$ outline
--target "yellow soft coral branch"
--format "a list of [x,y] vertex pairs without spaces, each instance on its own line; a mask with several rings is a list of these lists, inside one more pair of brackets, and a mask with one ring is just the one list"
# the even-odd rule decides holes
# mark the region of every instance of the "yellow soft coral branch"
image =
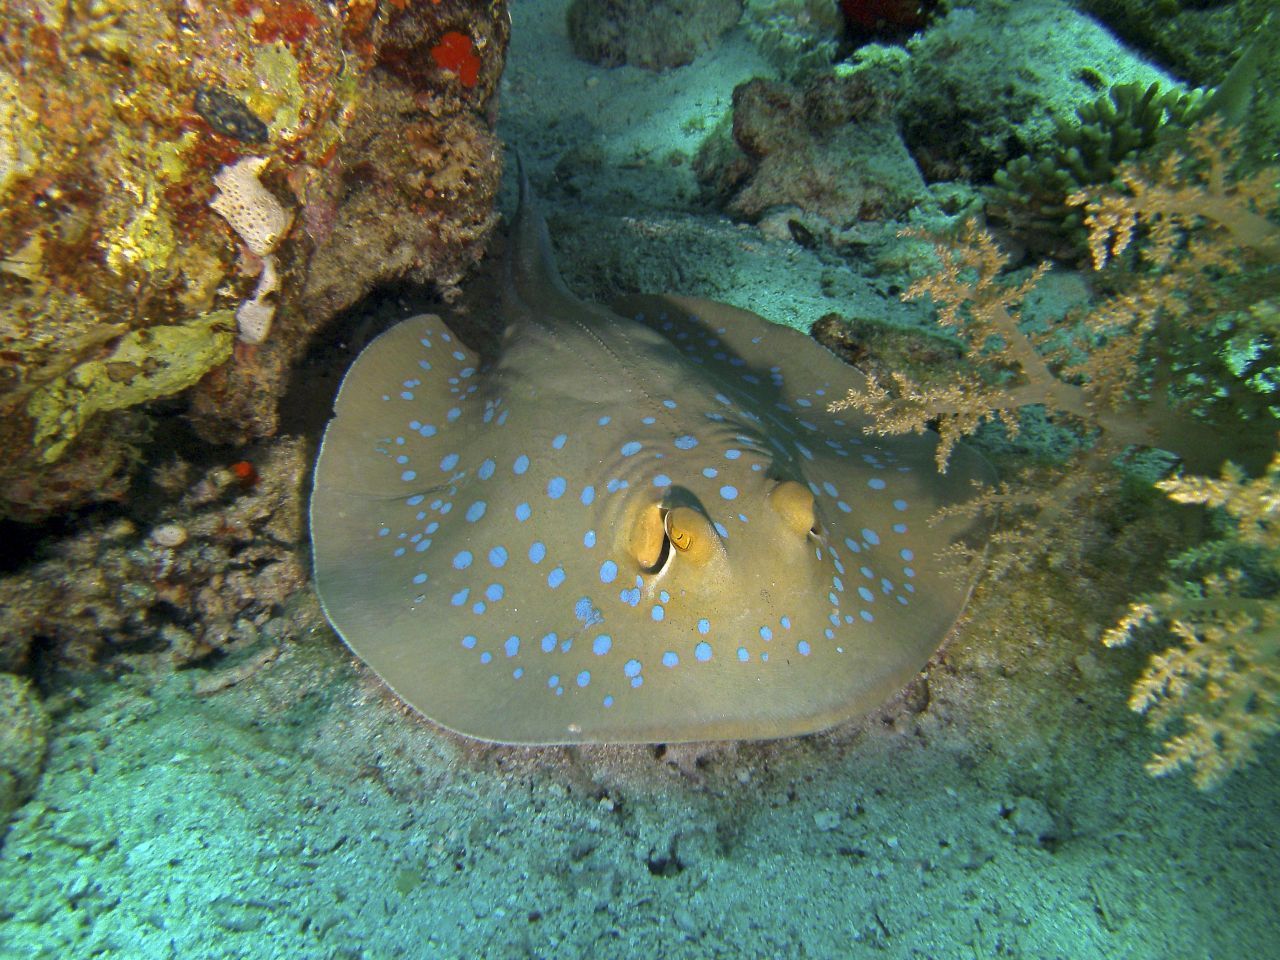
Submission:
[[[1190,766],[1195,783],[1203,789],[1216,785],[1232,771],[1252,761],[1259,741],[1280,731],[1280,598],[1244,596],[1244,576],[1237,570],[1227,570],[1181,592],[1168,592],[1138,600],[1102,639],[1108,647],[1125,646],[1143,627],[1165,624],[1177,643],[1152,657],[1131,691],[1129,707],[1146,715],[1153,728],[1163,730],[1180,719],[1183,730],[1168,739],[1146,767],[1154,776]],[[1235,540],[1261,548],[1273,574],[1280,575],[1280,543],[1275,522],[1280,516],[1280,458],[1279,454],[1263,477],[1249,481],[1230,463],[1219,480],[1197,476],[1172,478],[1157,484],[1173,500],[1222,508],[1233,521]]]

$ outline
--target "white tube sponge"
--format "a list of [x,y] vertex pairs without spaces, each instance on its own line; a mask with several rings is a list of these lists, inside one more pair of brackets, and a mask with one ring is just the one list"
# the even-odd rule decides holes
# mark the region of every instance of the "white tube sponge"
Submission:
[[260,258],[271,254],[291,225],[292,213],[284,208],[276,197],[262,185],[258,177],[269,161],[267,157],[245,157],[233,164],[224,166],[213,178],[218,191],[209,206],[222,216],[239,236],[249,250]]

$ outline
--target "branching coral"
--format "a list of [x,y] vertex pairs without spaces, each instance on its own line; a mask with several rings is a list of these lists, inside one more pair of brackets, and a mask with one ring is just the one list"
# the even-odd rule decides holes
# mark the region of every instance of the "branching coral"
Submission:
[[1274,588],[1280,581],[1280,458],[1279,454],[1263,477],[1251,481],[1229,464],[1219,480],[1196,476],[1170,478],[1157,484],[1173,501],[1222,508],[1234,525],[1229,540],[1252,549],[1254,565],[1260,569],[1250,577],[1235,566],[1163,593],[1139,599],[1102,639],[1108,647],[1127,645],[1144,626],[1166,625],[1178,643],[1153,656],[1132,691],[1128,704],[1135,711],[1146,715],[1152,727],[1162,731],[1179,719],[1183,726],[1146,765],[1156,777],[1190,766],[1195,783],[1203,789],[1219,784],[1229,773],[1253,760],[1258,742],[1280,731],[1280,598]]
[[[1221,358],[1231,339],[1245,336],[1274,355],[1274,306],[1280,281],[1280,231],[1269,218],[1280,209],[1276,168],[1238,175],[1235,135],[1213,119],[1190,130],[1183,147],[1150,166],[1124,165],[1117,186],[1070,196],[1069,203],[1081,208],[1098,277],[1116,289],[1063,330],[1035,336],[1021,324],[1020,305],[1044,274],[1043,264],[1018,284],[1001,280],[1008,259],[989,236],[969,223],[957,238],[934,245],[942,269],[911,284],[905,298],[930,297],[939,307],[939,321],[966,342],[971,366],[945,385],[923,387],[905,372],[876,376],[832,407],[858,409],[874,418],[873,430],[887,434],[939,430],[938,467],[944,469],[955,443],[987,420],[1000,420],[1012,434],[1019,429],[1024,408],[1037,405],[1076,430],[1082,447],[1067,463],[985,491],[952,511],[1012,515],[994,539],[996,567],[1027,565],[1029,557],[1073,540],[1078,504],[1094,501],[1118,482],[1111,463],[1135,445],[1171,450],[1191,471],[1217,469],[1231,459],[1258,468],[1275,452],[1275,377],[1256,377],[1247,386]],[[1280,579],[1280,532],[1271,523],[1280,502],[1280,456],[1263,479],[1249,482],[1238,468],[1228,466],[1221,482],[1194,477],[1165,480],[1159,486],[1176,501],[1222,507],[1236,520],[1235,541],[1263,552],[1271,586],[1261,587],[1223,559],[1203,573],[1197,586],[1141,600],[1107,636],[1109,645],[1124,643],[1141,624],[1168,622],[1181,645],[1154,657],[1130,701],[1158,727],[1182,716],[1187,731],[1169,740],[1148,767],[1156,774],[1191,765],[1197,783],[1209,787],[1252,756],[1253,744],[1280,724],[1280,613],[1273,596]]]

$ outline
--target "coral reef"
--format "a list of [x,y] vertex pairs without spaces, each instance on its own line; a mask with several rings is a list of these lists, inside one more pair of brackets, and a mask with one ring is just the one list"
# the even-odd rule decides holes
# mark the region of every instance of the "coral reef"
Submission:
[[688,64],[712,46],[721,35],[737,23],[742,13],[742,0],[573,0],[567,12],[568,34],[575,56],[610,68],[625,64],[657,71]]
[[879,75],[864,71],[824,74],[811,79],[805,88],[758,78],[737,86],[733,94],[732,149],[712,138],[695,163],[700,180],[713,192],[719,194],[733,213],[754,221],[773,208],[797,208],[838,228],[863,220],[881,221],[901,217],[926,196],[926,187],[896,131],[891,115],[896,92]]
[[1080,207],[1068,204],[1067,198],[1081,189],[1110,183],[1120,165],[1138,158],[1157,144],[1160,133],[1170,124],[1184,128],[1201,114],[1204,91],[1165,90],[1153,83],[1144,88],[1139,84],[1118,84],[1097,99],[1077,108],[1074,119],[1055,118],[1055,136],[1046,152],[1016,157],[994,174],[992,187],[987,191],[989,215],[1010,225],[1017,237],[1031,250],[1065,260],[1076,260],[1084,254],[1086,234]]
[[1156,777],[1190,766],[1194,782],[1203,790],[1218,785],[1228,774],[1254,760],[1258,742],[1280,731],[1280,522],[1280,458],[1279,454],[1262,477],[1249,481],[1233,464],[1224,469],[1220,480],[1185,475],[1161,481],[1156,485],[1175,502],[1213,506],[1229,516],[1231,529],[1223,540],[1186,552],[1180,564],[1218,567],[1196,582],[1178,581],[1165,592],[1140,598],[1102,639],[1107,646],[1124,646],[1147,626],[1163,625],[1176,637],[1177,644],[1153,656],[1131,692],[1130,708],[1146,715],[1152,728],[1162,732],[1179,720],[1183,726],[1146,765]]
[[[500,163],[488,108],[502,69],[509,27],[504,4],[473,1],[332,5],[310,0],[202,4],[171,0],[145,6],[110,0],[89,6],[0,2],[0,288],[0,435],[9,454],[0,469],[0,514],[30,521],[87,501],[118,496],[138,455],[134,411],[152,399],[192,391],[194,422],[207,440],[240,442],[272,434],[285,372],[315,329],[376,284],[405,277],[451,291],[488,239]],[[244,348],[231,351],[237,326]]]
[[[905,297],[929,296],[940,308],[939,320],[966,343],[970,364],[947,382],[923,385],[905,372],[870,376],[866,390],[853,391],[836,407],[854,407],[872,416],[879,433],[919,432],[934,424],[942,436],[937,462],[942,470],[956,440],[995,418],[1016,434],[1029,407],[1043,410],[1073,431],[1075,451],[1064,464],[1038,464],[1017,480],[983,492],[951,512],[1003,512],[1003,529],[994,537],[996,571],[1027,565],[1056,545],[1072,543],[1084,504],[1115,496],[1124,477],[1114,467],[1145,447],[1174,452],[1192,470],[1217,470],[1227,460],[1260,470],[1276,452],[1274,306],[1280,290],[1280,230],[1269,217],[1280,208],[1275,167],[1245,174],[1238,167],[1238,135],[1213,118],[1191,129],[1183,150],[1169,150],[1159,162],[1121,167],[1118,188],[1078,193],[1067,201],[1082,208],[1094,265],[1113,290],[1083,314],[1037,332],[1022,323],[1018,308],[1045,274],[1044,264],[1016,284],[1005,282],[1006,254],[970,223],[958,238],[935,245],[942,269],[913,283]],[[1212,668],[1192,655],[1158,657],[1135,692],[1135,709],[1153,708],[1158,725],[1184,711],[1193,729],[1152,765],[1159,772],[1190,763],[1207,785],[1248,758],[1247,744],[1275,726],[1275,701],[1257,693],[1271,683],[1273,609],[1251,614],[1226,602],[1239,578],[1226,566],[1207,578],[1198,598],[1238,619],[1222,622],[1195,621],[1171,596],[1138,605],[1110,637],[1113,643],[1147,620],[1167,618],[1188,644],[1204,647]],[[1204,483],[1173,481],[1165,489],[1183,501],[1262,507],[1268,502],[1259,489],[1242,487],[1232,472],[1217,493]],[[1226,672],[1246,674],[1242,689],[1223,710],[1239,725],[1237,741],[1209,721],[1186,687],[1203,680],[1207,697],[1215,698]],[[1249,357],[1243,367],[1228,360],[1230,354]]]
[[825,0],[747,0],[743,19],[748,35],[767,60],[773,64],[783,79],[797,82],[812,74],[827,70],[837,58],[844,23],[836,5]]
[[304,538],[303,506],[298,492],[310,459],[302,440],[275,441],[259,464],[217,465],[203,470],[179,458],[153,468],[150,493],[130,504],[134,516],[96,517],[50,548],[50,556],[0,580],[0,670],[27,670],[37,643],[46,668],[56,663],[69,672],[141,670],[162,674],[173,669],[218,663],[224,657],[282,642],[310,628],[298,605],[313,602],[304,590],[308,571],[299,546]]
[[49,730],[49,718],[29,682],[12,674],[0,673],[0,840],[2,840],[10,818],[15,809],[27,800],[35,788],[43,764]]

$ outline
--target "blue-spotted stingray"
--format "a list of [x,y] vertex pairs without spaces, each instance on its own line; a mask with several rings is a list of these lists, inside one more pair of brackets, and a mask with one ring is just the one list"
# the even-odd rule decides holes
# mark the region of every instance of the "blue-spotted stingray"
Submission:
[[991,470],[975,451],[956,449],[945,477],[936,473],[933,437],[869,439],[861,417],[827,410],[863,377],[812,339],[730,305],[676,296],[633,296],[608,309],[576,299],[559,278],[542,219],[524,188],[507,255],[499,350],[484,363],[434,314],[407,319],[368,345],[345,375],[316,465],[311,515],[316,585],[327,616],[350,648],[410,706],[444,727],[477,739],[516,744],[652,742],[773,738],[815,731],[876,708],[906,685],[942,643],[966,604],[972,577],[943,569],[939,554],[957,537],[981,540],[986,532],[965,519],[928,523],[939,507],[964,499]]

